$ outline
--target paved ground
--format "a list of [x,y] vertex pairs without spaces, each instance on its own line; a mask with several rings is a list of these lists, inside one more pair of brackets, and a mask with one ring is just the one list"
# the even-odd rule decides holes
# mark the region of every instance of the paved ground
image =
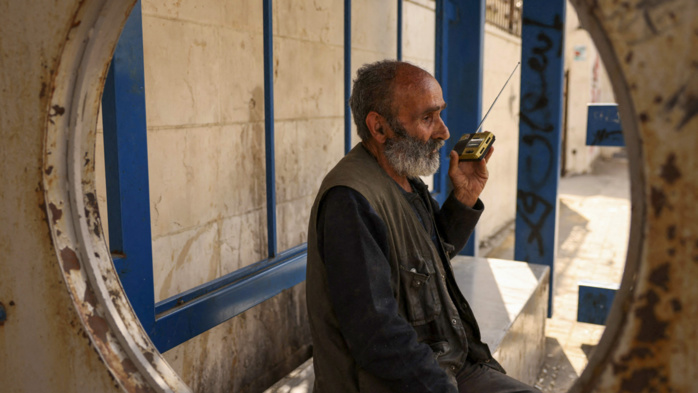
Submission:
[[[581,280],[591,280],[610,283],[620,283],[625,262],[630,222],[630,189],[627,160],[621,156],[598,161],[590,174],[566,177],[560,180],[559,192],[560,196],[558,252],[555,268],[553,315],[546,323],[546,360],[535,385],[544,392],[560,393],[566,392],[583,370],[591,353],[603,333],[604,327],[586,323],[576,322],[578,291],[577,283]],[[513,259],[513,233],[487,255],[488,257]]]

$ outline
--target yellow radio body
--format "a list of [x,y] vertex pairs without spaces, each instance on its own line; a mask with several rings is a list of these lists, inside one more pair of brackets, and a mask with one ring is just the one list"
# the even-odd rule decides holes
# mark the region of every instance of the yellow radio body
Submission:
[[495,135],[488,131],[470,134],[464,134],[455,145],[453,150],[458,153],[460,161],[478,161],[485,157],[495,140]]

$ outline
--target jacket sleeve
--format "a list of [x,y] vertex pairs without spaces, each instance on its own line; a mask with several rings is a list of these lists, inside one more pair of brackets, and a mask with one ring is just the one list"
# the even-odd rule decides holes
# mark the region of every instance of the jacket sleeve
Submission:
[[435,212],[435,219],[438,230],[444,240],[453,246],[456,250],[450,254],[455,256],[466,244],[472,234],[477,223],[484,209],[484,205],[479,198],[475,205],[471,208],[457,200],[452,192],[440,208],[435,200],[431,197],[432,206]]
[[319,251],[326,268],[332,306],[351,354],[361,368],[381,379],[394,390],[402,393],[415,392],[458,392],[445,372],[440,368],[430,347],[417,341],[416,333],[410,324],[398,314],[398,306],[391,287],[388,238],[387,230],[383,222],[362,195],[352,189],[344,187],[335,187],[328,191],[320,206],[317,225]]

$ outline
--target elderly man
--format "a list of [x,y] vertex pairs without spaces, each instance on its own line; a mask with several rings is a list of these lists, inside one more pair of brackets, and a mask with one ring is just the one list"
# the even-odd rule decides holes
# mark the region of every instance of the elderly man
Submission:
[[457,154],[452,151],[448,173],[454,190],[440,208],[418,176],[432,175],[439,166],[439,151],[450,134],[440,115],[446,106],[439,83],[427,72],[411,64],[394,61],[383,61],[359,68],[350,102],[361,143],[354,147],[324,179],[312,209],[309,227],[307,281],[307,302],[314,347],[315,393],[356,392],[531,392],[535,390],[507,376],[481,340],[476,320],[454,279],[449,259],[464,246],[484,208],[479,198],[488,178],[487,162],[494,149],[480,162],[459,162]]

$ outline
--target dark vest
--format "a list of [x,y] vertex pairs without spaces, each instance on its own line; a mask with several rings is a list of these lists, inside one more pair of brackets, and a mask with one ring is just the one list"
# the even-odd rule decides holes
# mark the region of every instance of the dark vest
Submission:
[[[387,227],[390,251],[391,284],[400,315],[412,325],[420,339],[431,347],[439,364],[455,382],[455,375],[463,366],[469,353],[471,361],[485,363],[503,372],[501,366],[494,361],[486,344],[481,342],[479,330],[472,312],[457,286],[449,262],[443,263],[439,253],[447,251],[437,249],[399,187],[378,164],[360,143],[334,167],[324,179],[312,208],[308,236],[308,253],[306,290],[310,325],[313,341],[313,354],[316,379],[314,392],[390,392],[379,376],[369,374],[355,363],[340,332],[336,316],[330,301],[325,266],[319,255],[316,230],[318,206],[327,191],[336,186],[346,186],[360,193],[381,218]],[[444,247],[439,235],[439,244]]]

